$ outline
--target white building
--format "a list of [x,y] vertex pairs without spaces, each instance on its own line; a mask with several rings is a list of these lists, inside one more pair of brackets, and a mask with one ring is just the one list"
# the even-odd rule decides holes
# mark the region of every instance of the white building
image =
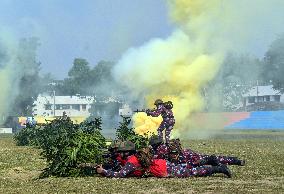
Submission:
[[119,107],[119,115],[122,116],[129,116],[133,115],[133,111],[132,110],[128,104],[124,104],[120,109]]
[[0,128],[0,134],[12,134],[12,128]]
[[91,105],[94,101],[94,97],[88,96],[55,96],[43,95],[39,95],[34,103],[33,111],[33,115],[36,116],[62,116],[64,111],[66,112],[67,116],[73,117],[80,116],[84,116],[88,117],[90,115],[89,110],[91,107]]
[[244,106],[246,106],[254,104],[260,102],[284,102],[284,97],[282,93],[278,90],[273,89],[273,85],[269,85],[265,86],[256,86],[251,88],[247,93],[243,95],[244,101]]

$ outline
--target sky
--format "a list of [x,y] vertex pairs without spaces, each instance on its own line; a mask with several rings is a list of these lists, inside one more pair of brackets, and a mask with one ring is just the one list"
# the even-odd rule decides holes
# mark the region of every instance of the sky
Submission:
[[38,51],[38,60],[41,62],[42,72],[50,72],[58,78],[62,78],[66,77],[69,69],[71,68],[74,58],[79,57],[86,58],[92,67],[101,60],[106,60],[117,61],[122,54],[131,46],[137,46],[154,37],[166,37],[171,32],[172,28],[167,18],[167,7],[163,0],[135,0],[84,0],[80,1],[74,0],[0,0],[0,26],[17,38],[35,36],[40,38],[41,45]]
[[[0,0],[0,28],[4,28],[8,32],[17,39],[34,36],[39,37],[41,44],[38,50],[38,59],[41,63],[42,73],[51,72],[56,78],[61,79],[67,76],[68,70],[71,68],[74,58],[80,57],[88,60],[92,67],[101,60],[117,61],[128,48],[138,46],[155,37],[165,38],[171,34],[175,27],[168,19],[168,11],[166,0],[83,0],[79,1],[75,0]],[[247,51],[244,51],[261,58],[271,43],[279,34],[284,32],[284,25],[274,25],[282,22],[284,17],[284,7],[274,7],[270,14],[273,21],[267,18],[267,21],[257,20],[257,32],[248,44]],[[274,26],[278,26],[276,30]]]

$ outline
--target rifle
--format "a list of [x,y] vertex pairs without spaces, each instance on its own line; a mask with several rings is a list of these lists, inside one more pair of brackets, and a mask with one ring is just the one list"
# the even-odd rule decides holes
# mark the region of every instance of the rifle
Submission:
[[[96,170],[99,166],[99,164],[95,163],[81,163],[76,165],[78,166],[76,167],[83,169]],[[114,153],[107,150],[103,150],[102,158],[103,157],[105,159],[114,159],[115,157],[114,158]]]
[[141,112],[145,112],[147,110],[143,109],[138,109],[132,112],[138,113]]
[[95,169],[99,167],[99,165],[95,163],[81,163],[77,165],[77,167],[82,168]]

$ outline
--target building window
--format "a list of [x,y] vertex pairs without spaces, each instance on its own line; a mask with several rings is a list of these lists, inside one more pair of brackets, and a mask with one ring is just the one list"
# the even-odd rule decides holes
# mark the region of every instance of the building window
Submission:
[[257,102],[263,102],[264,101],[264,97],[262,96],[258,96],[258,98]]
[[73,104],[72,107],[72,109],[80,111],[80,105],[78,104]]
[[255,103],[255,97],[248,97],[248,103]]
[[265,101],[268,102],[270,101],[270,96],[265,96]]
[[70,105],[68,104],[63,104],[62,107],[62,109],[66,110],[70,109]]
[[58,110],[62,109],[62,106],[60,105],[55,105],[55,109]]
[[82,106],[82,110],[85,111],[86,111],[86,104],[83,104]]
[[52,109],[51,105],[47,104],[46,106],[45,104],[45,110],[52,110]]
[[276,102],[280,102],[280,95],[275,95],[274,98]]

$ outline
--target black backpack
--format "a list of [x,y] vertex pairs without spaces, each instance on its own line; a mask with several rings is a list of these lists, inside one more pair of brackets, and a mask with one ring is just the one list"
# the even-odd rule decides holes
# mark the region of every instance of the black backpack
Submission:
[[173,105],[172,101],[168,101],[164,103],[165,108],[168,109],[172,109],[173,107]]

